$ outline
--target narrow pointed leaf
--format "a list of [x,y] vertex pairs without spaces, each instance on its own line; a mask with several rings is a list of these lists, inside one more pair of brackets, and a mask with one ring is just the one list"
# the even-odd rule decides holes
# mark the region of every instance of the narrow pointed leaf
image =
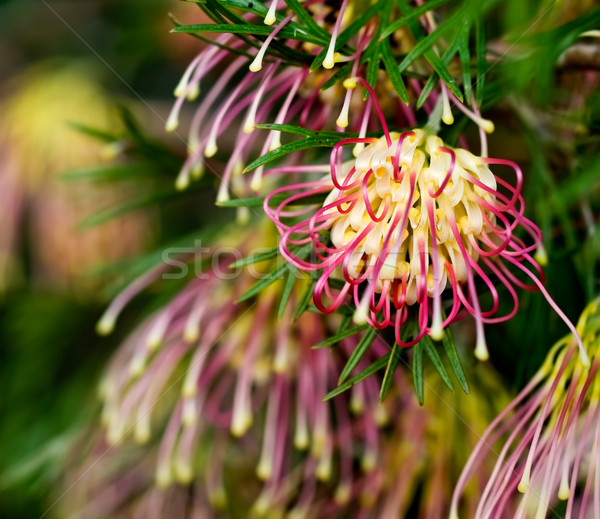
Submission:
[[274,247],[257,254],[252,254],[246,257],[241,259],[230,265],[230,269],[235,269],[265,261],[274,258],[278,255],[278,247]]
[[377,328],[370,327],[364,334],[354,349],[341,373],[338,383],[339,384],[343,383],[351,374],[357,366],[377,336]]
[[297,19],[304,23],[311,32],[322,37],[325,41],[329,41],[331,35],[315,22],[312,16],[304,7],[298,0],[285,0],[285,2],[291,11],[295,12]]
[[470,26],[467,26],[465,34],[460,39],[460,44],[458,50],[463,76],[463,86],[466,103],[471,103],[472,90],[471,79],[471,67],[469,45],[469,34]]
[[380,389],[380,393],[379,398],[382,403],[384,401],[392,386],[393,385],[394,375],[401,359],[402,352],[400,346],[396,343],[394,343],[389,359],[385,373],[382,382]]
[[463,100],[463,95],[452,76],[449,72],[447,68],[438,56],[431,49],[423,54],[435,71],[446,84],[453,94],[462,102]]
[[382,39],[386,38],[405,25],[415,20],[419,17],[431,10],[436,8],[448,2],[450,0],[431,0],[414,9],[407,15],[395,21],[384,30],[380,38]]
[[283,316],[288,303],[290,299],[291,294],[296,281],[296,271],[289,271],[286,278],[284,286],[282,291],[280,303],[278,310],[278,317],[280,320]]
[[483,96],[485,81],[485,74],[487,73],[486,48],[485,32],[480,19],[475,19],[475,25],[476,69],[476,75],[475,90],[477,103],[480,107],[483,101]]
[[307,310],[309,306],[312,301],[313,291],[314,293],[314,287],[316,283],[316,280],[312,280],[312,281],[307,288],[303,294],[295,310],[293,318],[297,319]]
[[442,341],[445,351],[455,375],[463,391],[467,394],[469,393],[469,385],[458,354],[452,335],[448,329],[446,328]]
[[[287,262],[278,267],[252,286],[237,299],[237,302],[243,302],[253,297],[259,293],[265,288],[284,275],[288,271],[292,272],[293,277],[297,269],[291,264]],[[312,247],[312,244],[307,244],[296,249],[294,253],[299,259],[305,259],[308,255]]]
[[282,265],[273,271],[265,275],[265,277],[253,285],[236,300],[237,303],[243,302],[259,294],[263,290],[274,282],[282,276],[287,269],[287,265]]
[[316,349],[332,345],[337,343],[342,340],[357,334],[370,328],[369,324],[364,324],[348,328],[339,332],[332,336],[320,342],[313,346],[314,349]]
[[413,359],[412,366],[413,380],[416,396],[421,406],[424,402],[424,383],[423,360],[423,347],[420,341],[413,348]]
[[410,103],[408,93],[397,64],[395,58],[394,58],[388,41],[386,40],[381,47],[381,57],[391,83],[402,101],[406,104]]
[[386,366],[389,360],[391,353],[388,353],[382,357],[368,367],[327,394],[323,399],[323,401],[327,401],[344,392],[349,389],[355,384],[366,378]]
[[337,138],[324,137],[311,137],[294,141],[283,145],[267,153],[254,161],[245,168],[243,172],[248,172],[260,166],[294,152],[306,149],[318,147],[332,147],[343,138],[347,138],[344,134],[340,134]]
[[425,353],[427,354],[439,375],[442,380],[449,389],[454,390],[453,384],[439,355],[434,345],[429,337],[426,336],[421,339]]

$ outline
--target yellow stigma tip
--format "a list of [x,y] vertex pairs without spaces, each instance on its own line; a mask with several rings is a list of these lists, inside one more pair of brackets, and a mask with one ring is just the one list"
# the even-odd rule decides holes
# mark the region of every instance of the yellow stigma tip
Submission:
[[345,128],[347,127],[349,123],[348,119],[344,117],[344,118],[341,117],[336,120],[336,125],[341,128]]
[[255,60],[250,64],[249,69],[252,72],[257,72],[261,70],[262,68],[262,64],[259,60],[258,62]]
[[217,152],[218,150],[217,145],[213,142],[209,142],[206,146],[204,153],[205,157],[210,158],[214,156]]
[[454,122],[454,118],[452,112],[448,111],[442,116],[442,121],[447,125],[452,125]]
[[444,335],[443,329],[439,326],[433,326],[430,332],[430,336],[433,340],[438,341],[442,340]]
[[570,496],[570,491],[568,487],[563,487],[561,483],[561,486],[558,493],[558,498],[562,501],[567,501]]
[[189,89],[188,93],[187,94],[187,100],[189,101],[193,101],[198,98],[198,97],[200,93],[200,89],[198,85],[197,84],[193,84]]
[[176,119],[169,119],[165,125],[165,128],[166,132],[172,132],[176,130],[178,126],[178,120]]
[[96,326],[96,331],[98,335],[105,336],[111,334],[114,329],[115,323],[114,319],[106,318],[102,317],[98,322]]
[[189,185],[189,177],[186,175],[182,175],[184,176],[180,176],[176,179],[175,186],[176,190],[181,191],[185,190]]
[[356,78],[349,78],[345,80],[344,80],[343,84],[344,88],[349,89],[347,90],[352,90],[357,87],[358,82]]
[[490,134],[494,132],[495,128],[495,126],[493,122],[489,120],[483,120],[481,124],[482,129],[487,133]]
[[548,256],[546,251],[544,247],[540,245],[537,249],[535,254],[534,257],[535,261],[541,266],[546,266],[548,263]]
[[476,358],[480,361],[484,362],[489,360],[489,354],[485,340],[482,337],[477,340],[477,342],[474,354]]

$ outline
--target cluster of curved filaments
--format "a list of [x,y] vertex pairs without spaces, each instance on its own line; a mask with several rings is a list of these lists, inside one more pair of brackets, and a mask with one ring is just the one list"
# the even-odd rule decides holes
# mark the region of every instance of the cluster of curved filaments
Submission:
[[[236,298],[215,277],[193,281],[166,306],[147,320],[120,350],[112,362],[101,386],[104,403],[103,416],[111,443],[118,443],[132,433],[139,443],[151,438],[152,416],[168,402],[176,402],[160,444],[156,473],[157,485],[164,487],[174,481],[189,483],[196,473],[195,459],[204,433],[229,430],[235,437],[247,435],[254,426],[252,419],[266,409],[266,417],[257,434],[264,439],[256,470],[258,477],[266,482],[255,506],[257,513],[274,507],[289,508],[291,499],[300,509],[314,507],[314,488],[318,480],[329,483],[340,462],[339,500],[345,502],[358,492],[352,471],[355,455],[352,442],[364,443],[363,468],[368,473],[377,459],[377,428],[383,409],[378,403],[378,387],[374,379],[356,387],[355,392],[361,391],[363,403],[357,417],[350,416],[350,402],[322,403],[322,397],[335,385],[338,375],[333,358],[328,351],[311,349],[325,337],[316,315],[303,315],[294,330],[289,312],[277,327],[255,327],[254,322],[267,322],[276,312],[275,300],[269,292],[261,296],[254,312],[244,314],[232,301]],[[303,478],[297,479],[288,464],[294,449],[301,451]],[[373,345],[372,358],[364,359],[358,369],[363,369],[386,350],[384,344]],[[223,495],[222,482],[206,481],[211,495]],[[356,340],[348,339],[348,353],[356,347]]]
[[476,518],[501,518],[510,513],[512,518],[544,518],[558,501],[566,501],[566,517],[588,517],[590,506],[594,511],[594,518],[600,511],[600,454],[597,450],[600,437],[600,381],[598,377],[600,345],[600,321],[597,316],[590,318],[590,313],[597,313],[596,302],[586,309],[578,325],[578,329],[592,358],[591,366],[585,364],[578,354],[574,338],[570,335],[553,347],[544,364],[529,384],[501,414],[495,419],[481,438],[465,467],[453,495],[451,519],[456,519],[459,501],[469,479],[476,474],[492,447],[502,438],[508,437],[499,453],[493,452],[495,468],[481,496]]
[[[328,77],[314,84],[314,91],[311,96],[298,95],[297,91],[306,81],[307,70],[280,67],[280,60],[276,59],[261,72],[266,51],[277,35],[293,19],[293,13],[289,13],[277,24],[258,50],[249,49],[255,56],[249,67],[251,73],[238,80],[216,114],[210,113],[217,99],[247,63],[246,58],[240,57],[227,66],[209,91],[196,111],[189,130],[188,141],[188,157],[179,174],[175,184],[178,189],[185,189],[193,178],[201,178],[205,168],[204,160],[217,154],[219,137],[228,131],[241,113],[245,111],[243,131],[237,131],[234,151],[224,170],[217,202],[225,202],[229,197],[229,191],[242,184],[238,178],[251,151],[261,137],[253,130],[257,122],[268,121],[271,110],[284,98],[283,107],[276,116],[276,123],[284,123],[296,114],[301,114],[301,124],[315,130],[320,130],[330,118],[333,106],[326,103],[316,103],[320,87]],[[173,132],[179,124],[179,114],[185,100],[194,100],[199,94],[201,80],[214,71],[230,54],[216,46],[207,48],[192,61],[175,90],[177,99],[167,120],[166,129]],[[357,75],[362,52],[374,34],[373,27],[369,26],[360,31],[355,54],[346,58],[354,62],[352,73]],[[280,146],[280,131],[272,130],[266,134],[261,155]],[[344,99],[337,122],[340,127],[348,126],[351,94],[349,90]],[[243,42],[230,35],[221,35],[216,43],[236,48],[242,47]],[[339,21],[334,27],[326,62],[333,60],[335,43],[340,27]],[[256,192],[261,186],[263,168],[259,167],[252,180],[251,189]],[[265,21],[269,25],[275,22],[277,0],[273,0]],[[339,14],[339,20],[352,9],[343,6]],[[237,196],[247,196],[247,189],[243,186]],[[335,53],[335,60],[341,59]]]
[[[284,256],[300,269],[324,271],[315,289],[315,303],[323,312],[335,311],[352,290],[357,310],[356,318],[379,327],[395,325],[399,340],[399,328],[407,318],[407,306],[419,304],[419,340],[425,332],[439,339],[443,327],[456,318],[462,308],[474,315],[478,324],[478,346],[475,352],[483,358],[487,355],[481,324],[509,319],[516,312],[518,301],[513,285],[528,289],[534,288],[520,281],[504,264],[514,264],[538,285],[542,270],[530,255],[541,246],[541,234],[538,228],[523,216],[524,204],[520,193],[521,171],[513,162],[480,158],[463,149],[449,149],[437,136],[426,137],[422,129],[400,134],[387,134],[380,139],[345,139],[334,147],[331,157],[331,178],[283,187],[271,194],[291,193],[276,209],[269,207],[269,197],[264,206],[282,235],[281,249]],[[506,316],[494,317],[499,305],[498,290],[479,263],[483,264],[507,287],[515,307]],[[503,164],[513,168],[517,176],[516,188],[494,176],[487,164]],[[481,310],[475,288],[476,278],[481,278],[492,296],[492,308]],[[291,210],[306,197],[325,192],[329,193],[322,207],[315,211],[313,206]],[[342,163],[342,147],[348,144],[367,144],[352,163]],[[312,243],[315,255],[312,261],[300,260],[291,252],[294,246]],[[452,308],[444,322],[441,316],[441,295],[449,286],[452,291]],[[527,245],[513,233],[518,226],[528,234],[534,243]],[[329,277],[343,279],[345,283],[343,290],[336,291],[329,286]],[[323,243],[322,233],[329,229],[331,245]],[[286,224],[304,215],[311,216],[299,223]]]

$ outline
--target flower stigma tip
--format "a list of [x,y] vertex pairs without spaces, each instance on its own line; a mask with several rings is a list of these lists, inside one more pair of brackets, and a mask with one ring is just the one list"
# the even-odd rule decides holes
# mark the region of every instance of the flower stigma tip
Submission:
[[189,185],[190,184],[189,175],[185,172],[181,172],[178,176],[175,182],[175,186],[176,190],[180,191],[184,191]]
[[480,336],[477,341],[474,353],[477,359],[483,362],[489,360],[489,353],[484,336]]
[[166,122],[165,126],[165,130],[170,133],[176,130],[179,124],[178,115],[176,108],[174,108],[172,112],[170,114]]
[[270,26],[274,24],[276,20],[276,15],[275,17],[277,6],[277,0],[272,0],[268,11],[266,17],[265,15],[264,24]]
[[218,191],[216,200],[215,204],[218,206],[230,200],[230,198],[228,190],[228,185],[223,182],[220,186]]
[[213,136],[212,132],[207,143],[205,147],[204,153],[205,157],[210,158],[214,156],[217,153],[218,149],[214,135]]
[[96,325],[96,332],[98,335],[105,336],[110,334],[114,331],[115,325],[115,317],[111,315],[106,314],[100,319]]
[[352,77],[343,81],[343,87],[349,90],[352,90],[356,88],[358,83],[358,78]]

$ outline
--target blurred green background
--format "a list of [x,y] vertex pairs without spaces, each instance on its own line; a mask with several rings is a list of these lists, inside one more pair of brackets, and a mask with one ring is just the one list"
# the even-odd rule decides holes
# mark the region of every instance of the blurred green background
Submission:
[[[52,503],[51,480],[60,473],[70,439],[80,424],[96,410],[95,386],[104,363],[119,338],[102,339],[94,334],[94,325],[106,303],[108,293],[98,288],[119,279],[114,271],[106,272],[104,266],[116,260],[125,261],[148,250],[160,232],[151,217],[134,216],[129,225],[126,248],[115,244],[114,231],[101,231],[88,243],[76,225],[90,213],[84,206],[103,209],[119,197],[110,186],[74,185],[63,181],[59,169],[75,169],[105,160],[101,144],[73,137],[69,122],[81,122],[94,126],[91,115],[82,110],[82,120],[75,120],[79,103],[88,102],[101,115],[99,123],[113,125],[118,102],[139,113],[149,133],[162,132],[163,116],[168,111],[172,89],[195,48],[193,39],[171,35],[168,11],[176,11],[186,4],[173,0],[74,0],[68,1],[0,0],[0,105],[2,109],[0,161],[4,170],[16,171],[0,182],[2,203],[0,245],[0,518],[41,517]],[[43,142],[34,125],[58,134],[53,141]],[[82,257],[83,249],[90,249],[95,257]],[[100,200],[94,199],[93,189],[101,189]],[[119,131],[117,123],[106,130]],[[83,98],[82,89],[93,90]],[[169,44],[176,37],[181,45]]]
[[[125,184],[94,182],[93,165],[111,164],[115,150],[76,132],[68,123],[80,123],[125,136],[119,111],[123,105],[137,118],[143,132],[168,143],[167,152],[156,142],[147,147],[149,162],[141,162],[145,181],[135,185],[135,196],[172,190],[180,159],[186,154],[183,141],[162,131],[175,85],[199,44],[189,36],[170,34],[169,11],[192,24],[191,5],[177,0],[74,0],[68,1],[0,0],[0,299],[0,518],[42,517],[57,498],[51,486],[63,468],[69,444],[84,422],[98,410],[94,390],[105,360],[135,320],[136,305],[125,313],[124,321],[110,340],[97,337],[93,327],[114,290],[132,275],[131,265],[167,239],[194,231],[207,216],[196,208],[210,206],[192,192],[193,201],[179,198],[175,205],[163,204],[132,214],[116,226],[107,225],[84,233],[79,224],[89,216],[127,200],[136,177],[135,160],[130,157]],[[600,118],[600,98],[596,92],[581,113],[550,120],[533,111],[537,102],[559,105],[572,86],[568,77],[561,84],[552,74],[556,55],[547,59],[549,73],[536,75],[538,95],[527,91],[533,83],[523,84],[523,69],[545,61],[534,55],[504,69],[499,65],[486,81],[490,96],[509,88],[524,97],[511,96],[492,112],[498,130],[490,140],[492,155],[518,160],[529,178],[526,194],[529,214],[545,231],[551,260],[546,272],[549,291],[573,321],[598,289],[600,231],[597,219],[586,225],[582,207],[598,215],[598,122]],[[523,295],[518,317],[487,332],[492,360],[512,389],[522,385],[537,368],[551,344],[566,333],[565,325],[552,313],[540,293]],[[511,1],[502,3],[488,25],[490,37],[522,31],[535,17],[542,2]],[[88,172],[86,182],[67,182],[64,171]],[[582,126],[590,133],[578,135],[573,129]],[[115,141],[128,147],[128,138]],[[524,110],[523,97],[531,104]]]

